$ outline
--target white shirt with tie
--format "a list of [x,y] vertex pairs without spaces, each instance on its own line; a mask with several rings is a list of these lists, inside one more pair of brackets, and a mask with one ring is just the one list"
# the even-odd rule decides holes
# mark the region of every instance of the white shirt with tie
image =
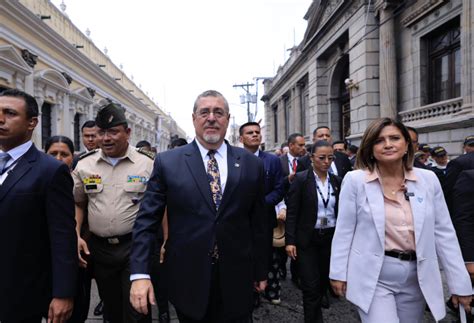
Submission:
[[[0,184],[1,186],[6,179],[8,175],[15,167],[19,159],[30,149],[32,145],[32,141],[28,141],[6,152],[10,155],[10,159],[9,159],[4,167],[9,169],[3,173],[0,176]],[[4,151],[0,149],[0,152],[4,152]]]

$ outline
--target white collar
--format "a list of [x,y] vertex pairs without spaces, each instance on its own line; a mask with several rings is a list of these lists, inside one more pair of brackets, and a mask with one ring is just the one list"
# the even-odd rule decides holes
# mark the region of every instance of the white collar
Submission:
[[[30,149],[33,144],[31,140],[30,140],[26,142],[9,150],[10,151],[6,151],[10,156],[13,162],[17,160],[21,157]],[[3,152],[1,149],[0,152]]]
[[[216,154],[223,158],[227,155],[227,146],[225,142],[224,141],[218,149],[216,149]],[[204,160],[208,154],[209,150],[200,144],[200,143],[195,137],[195,141],[199,149],[202,159]]]

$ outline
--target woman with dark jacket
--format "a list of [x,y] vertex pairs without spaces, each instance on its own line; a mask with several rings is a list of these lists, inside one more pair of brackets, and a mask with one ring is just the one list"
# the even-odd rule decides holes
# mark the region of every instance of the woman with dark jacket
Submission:
[[305,322],[323,322],[321,307],[322,296],[326,294],[329,286],[329,265],[332,239],[335,229],[337,214],[337,208],[341,179],[329,172],[331,164],[334,159],[334,152],[332,146],[326,141],[318,141],[311,147],[310,156],[312,164],[312,168],[296,174],[288,192],[287,207],[286,230],[285,238],[287,255],[294,259],[297,259],[303,295],[304,318]]

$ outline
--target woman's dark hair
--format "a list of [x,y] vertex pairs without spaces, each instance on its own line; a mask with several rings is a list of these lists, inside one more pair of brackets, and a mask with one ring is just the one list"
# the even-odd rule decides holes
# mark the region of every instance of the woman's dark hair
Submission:
[[407,144],[407,152],[403,157],[403,165],[405,170],[410,170],[413,168],[414,152],[409,133],[406,127],[400,122],[390,118],[382,118],[373,121],[368,127],[364,133],[360,146],[357,153],[356,162],[356,169],[367,169],[372,172],[375,169],[376,161],[373,155],[373,149],[377,140],[378,139],[383,128],[387,126],[393,126],[399,129]]
[[63,143],[67,145],[72,155],[74,155],[74,145],[72,141],[68,137],[59,135],[58,135],[48,138],[45,144],[45,149],[43,150],[47,153],[51,146],[56,143]]
[[320,141],[316,141],[311,147],[310,152],[312,154],[316,152],[318,148],[323,147],[328,147],[332,148],[332,146],[328,141],[324,140],[318,140]]

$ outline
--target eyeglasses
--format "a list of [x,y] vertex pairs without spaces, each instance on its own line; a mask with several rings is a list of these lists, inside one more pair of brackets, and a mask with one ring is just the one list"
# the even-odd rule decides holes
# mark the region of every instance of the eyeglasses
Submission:
[[219,119],[224,117],[228,114],[227,113],[225,110],[221,109],[217,108],[219,109],[213,109],[215,110],[211,111],[208,109],[203,109],[196,111],[196,115],[201,118],[208,118],[212,113],[214,117]]
[[335,159],[334,155],[326,155],[328,156],[323,155],[317,156],[313,155],[313,156],[321,161],[325,161],[327,159],[329,161],[333,161]]

